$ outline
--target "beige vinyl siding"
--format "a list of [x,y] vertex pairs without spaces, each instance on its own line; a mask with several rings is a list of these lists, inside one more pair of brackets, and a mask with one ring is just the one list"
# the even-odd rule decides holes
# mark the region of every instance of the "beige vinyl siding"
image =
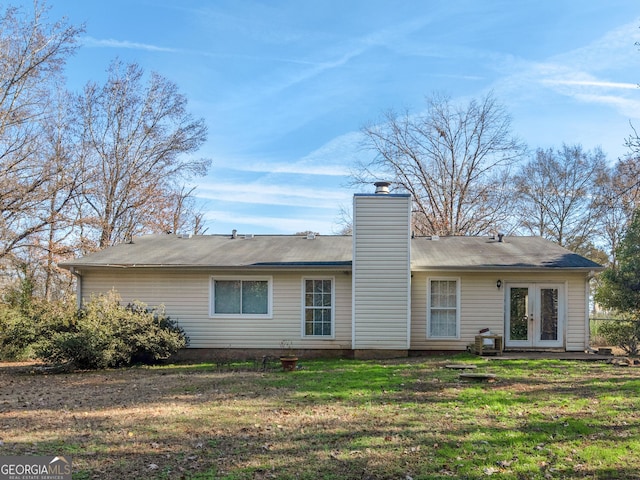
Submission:
[[[502,291],[497,289],[493,279],[493,290],[486,285],[491,283],[491,279],[482,274],[467,274],[460,272],[414,272],[412,280],[412,317],[411,348],[418,350],[464,350],[481,328],[490,328],[495,334],[502,334],[504,327],[503,313],[504,309],[504,303]],[[460,283],[460,312],[459,339],[427,339],[427,310],[428,278],[446,278],[457,278]]]
[[572,321],[568,322],[566,330],[566,351],[583,351],[589,346],[588,342],[585,346],[585,341],[588,341],[588,322],[587,318],[588,314],[587,296],[585,282],[585,276],[583,275],[570,280],[567,295],[567,299],[568,311],[571,316]]
[[409,265],[410,251],[409,228],[410,202],[409,196],[382,195],[354,196],[354,259],[353,263],[354,329],[354,349],[407,349],[409,332],[410,278]]
[[[293,348],[324,349],[351,349],[351,275],[342,271],[254,272],[243,274],[248,277],[267,276],[272,277],[272,318],[265,319],[209,317],[211,276],[244,276],[231,271],[187,271],[143,268],[137,269],[105,269],[83,272],[82,288],[85,302],[92,294],[103,293],[114,289],[121,295],[124,304],[138,299],[151,306],[163,304],[168,314],[184,328],[190,338],[190,348],[279,348],[284,340],[291,341]],[[315,276],[322,278],[332,277],[335,283],[334,327],[335,334],[333,339],[314,338],[302,338],[302,287],[302,278],[311,278]]]
[[[585,347],[586,309],[585,286],[586,275],[582,273],[570,273],[555,272],[545,273],[489,272],[485,273],[445,272],[414,272],[412,280],[412,311],[411,350],[465,350],[468,344],[472,342],[480,329],[489,328],[493,334],[504,335],[505,321],[505,284],[518,282],[561,283],[565,286],[565,309],[566,313],[564,331],[566,351],[582,351]],[[428,277],[456,277],[460,279],[460,339],[427,339],[427,281]],[[495,284],[499,278],[502,282],[502,288],[498,289]]]

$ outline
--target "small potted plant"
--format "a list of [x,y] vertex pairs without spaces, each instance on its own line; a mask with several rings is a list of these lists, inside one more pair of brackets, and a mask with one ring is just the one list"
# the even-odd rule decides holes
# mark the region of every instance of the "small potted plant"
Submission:
[[293,371],[296,369],[298,358],[295,354],[292,347],[292,342],[289,340],[284,340],[281,342],[281,346],[283,353],[280,357],[280,359],[283,371]]

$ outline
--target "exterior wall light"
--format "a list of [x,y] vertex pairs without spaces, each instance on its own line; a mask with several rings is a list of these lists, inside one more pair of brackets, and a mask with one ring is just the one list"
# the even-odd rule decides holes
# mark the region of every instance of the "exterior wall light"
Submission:
[[502,282],[499,278],[496,283],[496,287],[499,289],[500,289],[502,285]]

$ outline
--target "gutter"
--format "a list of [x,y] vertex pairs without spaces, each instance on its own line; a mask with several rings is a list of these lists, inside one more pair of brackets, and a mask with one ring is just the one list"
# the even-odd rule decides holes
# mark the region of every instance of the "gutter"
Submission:
[[[298,269],[302,268],[325,269],[349,269],[353,266],[351,261],[330,261],[326,262],[271,262],[247,264],[227,265],[209,265],[187,264],[83,264],[78,266],[89,269],[102,268],[125,269],[138,269],[159,268],[163,269],[216,270],[245,269]],[[63,265],[62,268],[68,268],[73,274],[76,267],[74,266]]]
[[586,275],[585,282],[585,320],[584,351],[587,352],[591,351],[591,346],[590,311],[590,307],[591,281],[595,275],[595,271],[593,270]]
[[450,272],[454,271],[459,272],[503,272],[510,273],[533,272],[581,272],[602,271],[605,267],[595,267],[591,266],[587,267],[551,266],[539,266],[525,265],[521,266],[515,265],[504,265],[500,266],[417,266],[412,267],[412,272],[436,272],[441,271],[446,272]]

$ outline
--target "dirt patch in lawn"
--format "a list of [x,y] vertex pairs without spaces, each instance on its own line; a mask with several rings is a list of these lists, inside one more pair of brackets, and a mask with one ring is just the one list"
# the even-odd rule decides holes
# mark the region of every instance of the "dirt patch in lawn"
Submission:
[[[603,451],[603,422],[610,426],[630,468],[640,467],[638,455],[629,453],[638,423],[640,369],[598,364],[562,363],[542,364],[533,370],[525,369],[526,362],[489,362],[470,357],[481,370],[497,374],[491,384],[470,385],[458,379],[459,372],[444,368],[450,359],[407,359],[374,363],[349,361],[316,363],[298,372],[222,371],[206,366],[175,366],[54,374],[45,373],[40,364],[0,364],[0,455],[72,455],[75,480],[140,478],[405,478],[423,475],[480,478],[488,472],[507,473],[513,478],[555,478],[617,478],[604,470],[609,459],[579,459],[577,443],[586,439]],[[614,389],[623,389],[621,405],[607,403]],[[491,456],[495,455],[512,448],[509,458]],[[548,454],[550,439],[559,445]],[[529,466],[524,461],[539,461],[540,466]],[[566,435],[566,446],[559,442],[560,435]]]
[[[22,363],[18,364],[0,364],[0,455],[49,455],[70,454],[74,461],[74,479],[84,477],[75,474],[78,468],[91,474],[86,478],[151,478],[161,470],[186,473],[209,468],[211,463],[220,460],[201,454],[227,432],[203,420],[204,409],[200,406],[206,401],[213,408],[232,404],[237,399],[245,398],[251,393],[234,391],[237,387],[225,388],[232,373],[181,370],[173,371],[146,368],[62,374],[44,374],[41,365]],[[260,373],[242,372],[247,382]]]

